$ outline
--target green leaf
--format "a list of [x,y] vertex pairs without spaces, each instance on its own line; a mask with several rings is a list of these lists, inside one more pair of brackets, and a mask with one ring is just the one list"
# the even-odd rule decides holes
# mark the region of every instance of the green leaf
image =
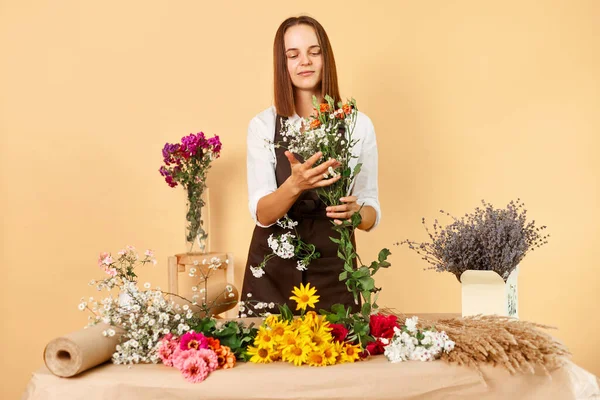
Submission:
[[341,242],[341,240],[339,239],[337,239],[333,237],[329,237],[332,242],[338,244],[342,243]]
[[362,314],[366,316],[366,315],[370,315],[371,309],[371,305],[368,303],[364,303],[362,307]]
[[370,277],[364,277],[359,279],[359,281],[361,284],[363,291],[371,291],[375,286],[375,282],[373,278],[369,276]]
[[361,170],[362,166],[362,163],[357,163],[354,169],[353,176],[355,176],[359,174]]
[[348,272],[346,271],[344,271],[339,274],[339,280],[342,281],[346,280],[348,276]]
[[385,248],[379,252],[378,259],[380,263],[386,260],[389,255],[391,255],[391,253],[389,249]]

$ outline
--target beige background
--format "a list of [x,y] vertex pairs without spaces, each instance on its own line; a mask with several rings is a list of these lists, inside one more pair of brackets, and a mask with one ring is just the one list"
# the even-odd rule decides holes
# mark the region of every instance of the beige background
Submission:
[[519,279],[521,319],[553,324],[573,352],[575,361],[595,374],[600,374],[597,332],[600,327],[598,270],[600,225],[597,151],[600,147],[600,1],[462,1],[312,2],[291,6],[287,2],[113,1],[105,2],[1,0],[0,5],[0,107],[2,203],[1,377],[0,398],[18,398],[32,371],[42,366],[42,349],[50,339],[83,326],[87,318],[76,309],[81,296],[95,295],[86,282],[102,276],[95,262],[100,251],[115,252],[127,244],[154,249],[161,263],[142,272],[142,278],[166,287],[166,256],[183,250],[183,193],[167,186],[158,173],[162,145],[198,131],[222,136],[224,157],[215,162],[210,177],[214,250],[235,252],[239,284],[253,225],[247,210],[245,174],[246,129],[249,119],[272,103],[272,43],[277,26],[286,17],[305,12],[319,19],[327,30],[335,51],[343,96],[352,96],[375,123],[380,153],[380,199],[384,215],[380,226],[371,234],[359,234],[359,249],[364,261],[372,259],[381,247],[391,247],[393,266],[377,275],[384,288],[381,303],[408,312],[451,312],[460,311],[460,287],[454,276],[422,270],[427,265],[407,249],[390,246],[403,238],[426,240],[420,217],[436,218],[440,208],[458,215],[472,210],[482,198],[500,207],[518,196],[526,202],[530,217],[550,227],[551,243],[524,259]]

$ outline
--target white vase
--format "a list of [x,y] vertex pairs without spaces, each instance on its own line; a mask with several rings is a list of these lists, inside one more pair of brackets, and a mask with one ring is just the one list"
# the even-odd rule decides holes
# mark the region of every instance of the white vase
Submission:
[[519,267],[517,266],[509,276],[505,283],[500,275],[493,271],[479,270],[468,270],[462,273],[460,278],[462,289],[462,317],[481,314],[484,315],[497,315],[518,318],[518,277]]

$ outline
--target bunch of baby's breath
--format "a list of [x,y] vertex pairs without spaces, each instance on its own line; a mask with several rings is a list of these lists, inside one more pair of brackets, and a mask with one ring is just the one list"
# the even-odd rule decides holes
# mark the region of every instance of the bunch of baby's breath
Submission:
[[441,226],[436,218],[433,225],[433,233],[425,224],[425,219],[421,220],[432,242],[418,243],[407,239],[398,244],[407,244],[409,248],[415,251],[438,272],[446,271],[455,274],[458,279],[465,270],[491,270],[497,272],[505,281],[521,261],[526,254],[547,243],[547,238],[551,235],[544,235],[545,226],[537,227],[534,220],[528,222],[526,217],[527,211],[518,198],[517,201],[512,201],[503,209],[497,209],[482,199],[483,208],[477,207],[474,212],[459,219],[441,210],[440,212],[452,218],[453,222],[445,227]]

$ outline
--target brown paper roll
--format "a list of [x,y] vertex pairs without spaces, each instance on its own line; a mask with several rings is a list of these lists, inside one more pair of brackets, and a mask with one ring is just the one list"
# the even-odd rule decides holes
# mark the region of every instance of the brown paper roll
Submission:
[[[207,284],[206,293],[206,302],[211,308],[210,315],[214,315],[223,313],[235,307],[239,296],[239,292],[235,286],[226,282],[220,281],[211,281],[209,280]],[[182,306],[185,304],[190,305],[191,310],[195,313],[199,313],[201,318],[205,316],[201,310],[200,306],[191,306],[190,303],[178,297],[174,296],[171,299],[176,303]],[[181,293],[180,295],[191,301],[193,295],[198,295],[197,303],[201,304],[203,301],[203,293],[190,291],[189,293]],[[226,289],[227,285],[231,287],[231,292]],[[201,289],[205,288],[201,285],[197,286]],[[229,294],[233,294],[232,298]]]
[[[76,331],[61,337],[55,339],[48,343],[44,351],[44,362],[48,369],[54,374],[61,377],[71,377],[105,362],[110,360],[119,342],[119,338],[123,332],[120,328],[112,327],[106,324],[97,324],[97,325]],[[117,334],[111,337],[103,337],[102,331],[113,328]]]

